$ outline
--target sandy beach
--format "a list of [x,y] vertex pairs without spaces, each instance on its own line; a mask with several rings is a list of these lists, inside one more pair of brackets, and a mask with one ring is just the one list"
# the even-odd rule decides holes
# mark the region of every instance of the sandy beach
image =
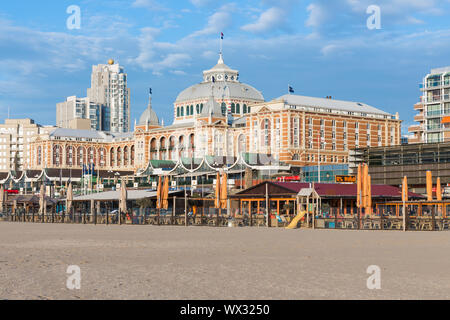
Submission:
[[[450,232],[343,231],[325,230],[294,230],[255,228],[233,228],[122,226],[64,225],[10,223],[2,222],[0,226],[0,299],[290,299],[450,299]],[[66,286],[68,265],[78,265],[81,269],[81,290],[69,290]],[[381,268],[381,290],[369,290],[365,284],[369,275],[365,272],[371,264]]]

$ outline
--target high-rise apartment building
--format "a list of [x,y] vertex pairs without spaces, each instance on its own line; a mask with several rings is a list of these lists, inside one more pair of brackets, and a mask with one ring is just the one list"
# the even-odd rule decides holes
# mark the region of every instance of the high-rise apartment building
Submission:
[[432,69],[430,74],[425,77],[421,86],[423,94],[420,102],[415,105],[414,109],[419,111],[419,114],[414,117],[414,120],[419,123],[409,127],[409,131],[414,136],[409,139],[409,143],[433,143],[450,141],[450,66],[445,68]]
[[30,144],[38,135],[47,133],[53,131],[56,127],[45,127],[35,124],[34,120],[30,119],[5,119],[5,123],[0,125],[0,172],[21,171],[29,167],[30,151]]
[[65,102],[57,103],[57,127],[66,128],[78,129],[73,127],[73,123],[78,119],[87,119],[91,120],[91,130],[104,131],[115,133],[124,133],[131,130],[130,123],[130,90],[127,86],[127,75],[124,71],[124,68],[110,60],[108,65],[102,64],[93,67],[91,77],[91,88],[87,89],[87,98],[68,97]]
[[104,128],[103,131],[109,131],[113,133],[123,133],[131,130],[130,123],[130,90],[127,86],[127,75],[124,71],[124,68],[112,60],[110,60],[107,65],[101,64],[92,67],[91,86],[87,91],[87,96],[90,101],[100,105],[104,105],[104,119],[109,119],[109,127],[108,129]]
[[74,96],[66,98],[68,99],[65,102],[57,104],[57,109],[56,113],[57,117],[57,126],[63,128],[71,128],[74,120],[79,119],[90,119],[90,129],[100,131],[108,131],[109,125],[106,120],[103,116],[103,110],[106,106],[100,105],[90,101],[89,98],[78,98]]

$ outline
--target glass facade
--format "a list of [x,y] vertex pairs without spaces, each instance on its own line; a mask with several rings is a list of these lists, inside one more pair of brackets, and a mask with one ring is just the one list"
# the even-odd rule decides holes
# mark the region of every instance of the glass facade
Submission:
[[[325,165],[320,167],[320,179],[321,183],[335,183],[335,177],[338,175],[348,175],[349,173],[348,165]],[[305,167],[301,168],[302,176],[302,182],[319,182],[318,166],[312,166],[310,167]]]

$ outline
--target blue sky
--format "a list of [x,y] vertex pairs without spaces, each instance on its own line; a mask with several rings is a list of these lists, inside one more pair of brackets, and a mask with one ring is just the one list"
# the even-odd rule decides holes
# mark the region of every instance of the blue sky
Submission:
[[[167,125],[172,122],[174,101],[178,93],[187,87],[201,81],[201,72],[217,63],[220,31],[225,33],[224,48],[225,61],[228,65],[240,71],[242,81],[260,89],[268,101],[286,93],[289,83],[298,94],[364,102],[392,113],[399,112],[404,123],[403,130],[413,123],[414,112],[413,107],[420,97],[419,84],[432,67],[450,66],[450,0],[258,0],[236,1],[192,0],[179,1],[157,0],[60,0],[16,1],[2,3],[0,11],[0,121],[6,118],[9,106],[13,117],[31,117],[41,124],[55,124],[55,105],[71,95],[85,96],[90,83],[91,66],[113,58],[127,69],[131,91],[132,119],[138,118],[146,106],[148,87],[153,87],[154,108]],[[81,7],[81,30],[68,30],[66,26],[67,15],[66,10],[71,4]],[[381,7],[381,30],[369,30],[366,25],[367,9],[371,4]]]

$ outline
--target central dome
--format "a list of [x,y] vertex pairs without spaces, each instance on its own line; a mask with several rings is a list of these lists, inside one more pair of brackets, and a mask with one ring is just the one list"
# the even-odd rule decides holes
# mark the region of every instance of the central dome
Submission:
[[222,55],[220,55],[217,65],[211,69],[203,72],[203,82],[190,87],[181,92],[178,96],[175,103],[177,104],[199,100],[208,100],[213,90],[213,95],[216,100],[231,99],[246,100],[254,102],[263,102],[264,100],[262,93],[257,90],[252,86],[239,82],[239,71],[232,69],[225,64]]

